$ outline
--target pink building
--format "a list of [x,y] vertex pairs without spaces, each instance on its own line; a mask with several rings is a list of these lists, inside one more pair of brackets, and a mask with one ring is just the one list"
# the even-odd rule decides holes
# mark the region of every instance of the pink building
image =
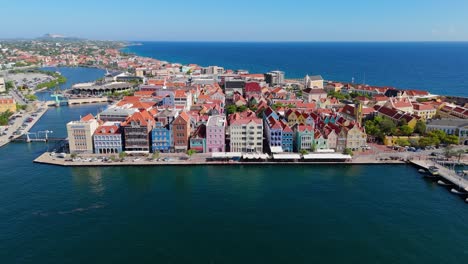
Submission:
[[210,153],[213,152],[225,152],[225,139],[226,117],[221,115],[217,115],[213,116],[210,116],[206,125],[206,152]]

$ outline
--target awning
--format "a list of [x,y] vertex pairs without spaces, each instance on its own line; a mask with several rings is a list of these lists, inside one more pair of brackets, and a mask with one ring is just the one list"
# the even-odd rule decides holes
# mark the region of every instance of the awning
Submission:
[[242,153],[238,152],[215,152],[213,153],[212,154],[212,158],[240,158],[242,155]]
[[301,159],[301,156],[299,154],[291,153],[282,153],[278,154],[273,154],[273,159],[277,159],[286,160],[286,159],[291,160],[297,160]]
[[283,150],[281,146],[273,146],[271,147],[270,148],[272,153],[279,153],[283,152]]
[[353,158],[349,155],[340,154],[334,153],[322,153],[318,154],[318,153],[316,154],[309,154],[303,155],[303,158],[306,160],[344,160],[351,159]]
[[253,153],[246,153],[242,155],[242,158],[245,159],[267,159],[268,157],[268,155],[267,154]]

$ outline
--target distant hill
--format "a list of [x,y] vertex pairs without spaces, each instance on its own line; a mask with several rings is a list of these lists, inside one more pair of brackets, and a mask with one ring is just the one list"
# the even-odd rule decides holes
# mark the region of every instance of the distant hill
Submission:
[[53,40],[58,41],[63,40],[70,41],[85,40],[80,38],[74,37],[69,37],[62,35],[58,34],[54,34],[48,33],[36,39],[45,40]]

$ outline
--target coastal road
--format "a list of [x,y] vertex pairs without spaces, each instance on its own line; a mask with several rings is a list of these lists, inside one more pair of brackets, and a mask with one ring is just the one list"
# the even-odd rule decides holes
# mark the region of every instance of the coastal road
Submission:
[[16,88],[9,90],[9,93],[15,100],[18,104],[23,105],[27,105],[27,103],[24,98]]
[[[6,135],[0,135],[0,146],[1,147],[9,143],[11,140],[9,137],[13,136],[13,139],[20,137],[29,131],[48,109],[47,105],[42,101],[38,106],[36,111],[29,112],[21,115],[21,117],[16,118],[12,125],[9,126]],[[28,118],[32,118],[34,120],[26,124],[28,125],[21,129],[23,125]],[[14,135],[15,131],[22,131],[19,135]],[[35,112],[37,116],[32,116]],[[18,113],[14,114],[18,116]]]

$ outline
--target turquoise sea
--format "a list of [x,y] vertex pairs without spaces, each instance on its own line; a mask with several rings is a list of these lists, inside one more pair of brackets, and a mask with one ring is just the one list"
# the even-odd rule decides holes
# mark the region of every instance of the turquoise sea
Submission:
[[172,62],[189,63],[195,63],[203,66],[216,65],[235,70],[244,69],[254,73],[262,73],[279,69],[285,71],[287,78],[302,78],[307,74],[311,75],[320,74],[327,80],[333,80],[349,82],[354,78],[354,82],[409,89],[424,89],[436,94],[460,96],[468,96],[468,42],[250,42],[246,43],[224,42],[135,42],[143,45],[126,47],[124,51]]
[[[394,166],[250,166],[67,168],[33,164],[32,160],[46,150],[55,148],[53,144],[37,143],[12,143],[0,150],[0,263],[251,263],[464,263],[468,257],[468,208],[463,200],[434,183],[424,180],[415,168],[406,165]],[[56,137],[66,136],[65,123],[90,112],[94,113],[106,105],[86,105],[77,107],[51,108],[32,130],[50,129]],[[87,78],[79,68],[61,69],[68,79]],[[96,72],[86,72],[94,76]]]

